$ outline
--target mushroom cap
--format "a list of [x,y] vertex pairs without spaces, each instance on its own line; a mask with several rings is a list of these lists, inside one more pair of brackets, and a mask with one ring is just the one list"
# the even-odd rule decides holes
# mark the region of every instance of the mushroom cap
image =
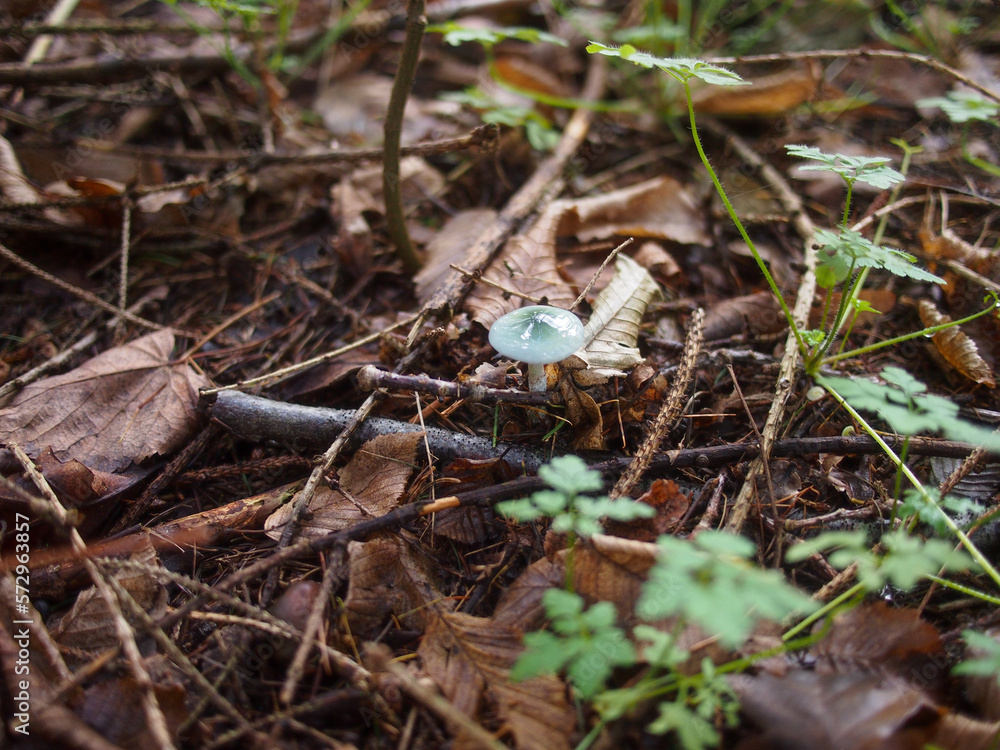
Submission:
[[578,317],[569,311],[554,307],[537,305],[520,308],[509,313],[496,320],[489,331],[489,343],[502,355],[530,364],[545,364],[562,361],[583,345],[585,337],[584,328]]

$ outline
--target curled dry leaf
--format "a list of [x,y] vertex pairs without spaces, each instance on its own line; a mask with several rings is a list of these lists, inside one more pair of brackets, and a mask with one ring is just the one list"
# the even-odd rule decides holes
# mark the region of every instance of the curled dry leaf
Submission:
[[184,362],[169,361],[175,338],[170,330],[163,330],[107,351],[65,374],[43,379],[28,385],[0,412],[0,443],[10,440],[18,442],[30,456],[37,457],[48,446],[61,461],[74,459],[98,471],[116,472],[154,456],[166,454],[183,444],[195,427],[198,389],[209,386],[209,380]]
[[615,236],[667,240],[681,244],[710,245],[711,239],[705,227],[702,213],[695,201],[680,182],[668,176],[661,176],[632,186],[589,198],[555,202],[563,205],[564,216],[559,228],[559,235],[574,235],[583,242],[599,239],[607,239]]
[[[995,382],[991,367],[982,357],[975,342],[971,339],[956,326],[942,330],[933,335],[933,343],[944,359],[961,374],[976,383],[994,386]],[[941,313],[931,301],[922,298],[918,305],[919,315],[924,326],[929,327],[951,322],[951,317]]]
[[568,750],[576,719],[575,709],[567,700],[567,691],[561,680],[548,675],[514,683],[509,679],[509,671],[523,650],[521,630],[500,625],[491,620],[462,613],[445,613],[431,621],[418,650],[425,670],[452,704],[460,711],[475,719],[484,713],[497,716],[513,734],[515,746],[521,750]]
[[[404,493],[415,466],[416,449],[425,434],[416,432],[381,435],[363,444],[340,473],[339,488],[321,486],[310,501],[308,519],[301,522],[297,533],[307,537],[320,536],[349,527],[368,518],[380,516],[395,508]],[[294,502],[282,506],[269,517],[265,524],[265,534],[275,540],[280,539],[284,526],[292,516]]]
[[636,345],[641,321],[650,302],[661,294],[659,287],[647,270],[627,256],[619,255],[615,262],[615,273],[611,281],[595,301],[592,314],[585,327],[585,346],[571,357],[567,363],[572,368],[586,368],[587,372],[577,374],[577,382],[590,384],[603,381],[639,364],[644,360]]

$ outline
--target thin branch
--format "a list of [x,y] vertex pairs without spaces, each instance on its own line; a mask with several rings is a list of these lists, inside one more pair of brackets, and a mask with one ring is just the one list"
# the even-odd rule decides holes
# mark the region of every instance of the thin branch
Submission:
[[421,269],[422,263],[414,247],[406,226],[402,200],[402,182],[400,174],[400,142],[406,102],[412,88],[419,60],[421,43],[427,23],[424,0],[409,0],[406,24],[406,34],[398,70],[391,93],[384,128],[383,191],[388,232],[406,272],[412,275]]

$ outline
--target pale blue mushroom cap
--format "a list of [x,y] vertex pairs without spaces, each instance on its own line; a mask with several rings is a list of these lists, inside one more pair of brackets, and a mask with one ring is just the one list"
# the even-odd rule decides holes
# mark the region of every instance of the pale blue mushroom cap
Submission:
[[536,305],[520,308],[505,315],[495,321],[489,332],[489,342],[500,354],[528,364],[547,364],[562,361],[583,345],[585,337],[584,328],[578,317],[569,311],[549,306]]

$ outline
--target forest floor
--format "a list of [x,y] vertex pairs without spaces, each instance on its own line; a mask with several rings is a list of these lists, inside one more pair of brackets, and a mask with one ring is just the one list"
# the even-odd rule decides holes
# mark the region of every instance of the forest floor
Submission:
[[[537,3],[480,0],[238,3],[95,0],[40,9],[13,2],[0,25],[0,513],[4,574],[0,581],[0,692],[6,736],[16,747],[559,748],[615,747],[990,748],[1000,741],[999,527],[990,520],[1000,492],[997,293],[1000,289],[1000,11],[994,3]],[[525,348],[499,353],[501,327],[512,312],[550,354],[564,335],[518,309],[539,304],[578,314],[582,336],[538,366]]]

